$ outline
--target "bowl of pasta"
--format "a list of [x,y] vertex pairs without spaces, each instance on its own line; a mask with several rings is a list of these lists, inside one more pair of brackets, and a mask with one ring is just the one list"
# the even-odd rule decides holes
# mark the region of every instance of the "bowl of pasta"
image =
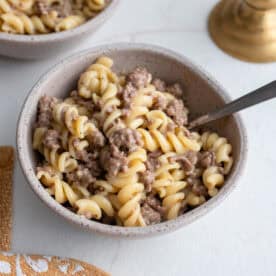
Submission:
[[105,22],[110,18],[116,9],[119,0],[0,0],[0,55],[16,58],[25,59],[32,59],[45,58],[51,56],[56,56],[66,50],[73,48],[92,34]]
[[219,204],[235,187],[244,170],[247,153],[247,143],[245,130],[241,118],[237,115],[222,119],[195,131],[188,130],[187,125],[192,117],[216,108],[229,101],[229,97],[223,89],[200,69],[183,56],[162,48],[150,45],[122,43],[96,47],[68,58],[57,65],[39,80],[26,99],[18,122],[17,139],[18,154],[22,169],[30,185],[37,195],[52,209],[66,219],[88,230],[109,235],[135,238],[155,235],[175,230],[188,224],[202,216]]

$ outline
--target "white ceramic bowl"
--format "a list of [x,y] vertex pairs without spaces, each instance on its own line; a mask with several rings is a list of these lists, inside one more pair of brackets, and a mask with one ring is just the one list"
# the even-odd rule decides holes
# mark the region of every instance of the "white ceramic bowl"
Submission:
[[235,187],[244,170],[247,152],[247,143],[245,129],[238,114],[212,123],[210,127],[228,138],[233,147],[234,166],[223,187],[217,195],[202,205],[188,212],[174,220],[163,222],[159,224],[145,227],[124,227],[107,225],[86,219],[70,211],[58,203],[48,194],[35,175],[36,155],[32,148],[32,129],[35,121],[38,101],[41,96],[45,94],[64,98],[76,85],[77,80],[82,72],[101,55],[105,54],[114,59],[114,71],[123,72],[130,71],[138,65],[145,66],[155,75],[169,82],[179,82],[184,88],[186,100],[192,114],[206,112],[222,105],[230,100],[224,89],[215,82],[200,69],[183,56],[156,46],[137,44],[127,44],[123,43],[97,47],[68,58],[57,65],[41,78],[28,95],[19,119],[17,135],[17,148],[22,169],[30,185],[34,191],[52,210],[68,220],[88,230],[113,236],[120,236],[133,238],[138,237],[152,236],[172,231],[185,226],[208,212],[218,205]]
[[38,35],[31,35],[11,34],[0,32],[0,55],[16,58],[25,59],[33,59],[44,58],[52,56],[58,56],[58,54],[76,46],[83,40],[87,39],[92,34],[98,30],[100,26],[110,19],[119,4],[119,0],[111,0],[108,6],[94,18],[77,27],[67,31]]

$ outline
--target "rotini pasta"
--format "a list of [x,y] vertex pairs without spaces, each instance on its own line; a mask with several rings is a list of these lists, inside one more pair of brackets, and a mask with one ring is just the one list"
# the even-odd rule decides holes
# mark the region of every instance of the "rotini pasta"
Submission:
[[224,181],[224,176],[220,171],[219,173],[219,168],[215,166],[212,166],[208,168],[203,172],[203,181],[204,185],[208,188],[208,191],[210,195],[216,195],[219,187],[223,185]]
[[152,93],[154,92],[154,88],[151,84],[145,88],[141,89],[137,92],[137,95],[133,98],[132,107],[130,113],[125,120],[126,126],[133,129],[136,129],[144,125],[147,118],[147,113],[148,115],[149,109],[153,103],[153,98]]
[[64,152],[60,153],[58,152],[58,148],[54,149],[48,148],[43,145],[42,141],[44,134],[45,136],[46,129],[44,128],[37,128],[34,133],[33,144],[34,149],[38,150],[44,157],[46,161],[50,164],[57,170],[61,172],[68,172],[72,171],[77,168],[77,161],[71,157],[69,152]]
[[[162,80],[154,79],[145,68],[138,67],[127,75],[118,75],[112,71],[113,60],[107,57],[99,57],[80,77],[76,89],[64,101],[45,96],[40,99],[36,125],[33,135],[33,147],[39,154],[41,162],[37,170],[37,177],[51,196],[58,202],[77,214],[96,221],[128,227],[139,227],[174,219],[184,213],[204,203],[219,192],[231,170],[233,164],[232,147],[226,138],[220,136],[216,133],[207,132],[201,133],[191,132],[186,128],[188,112],[181,99],[175,98],[182,90],[178,84],[168,86]],[[84,5],[94,14],[103,8],[104,0],[77,0],[74,5],[75,10]],[[9,12],[10,2],[0,1],[0,10]],[[29,26],[25,21],[21,32],[38,32]],[[47,30],[52,28],[51,22],[43,22]]]
[[117,93],[117,89],[116,85],[109,83],[106,89],[101,97],[102,108],[100,114],[100,118],[103,123],[103,131],[106,135],[108,137],[116,130],[120,128],[124,128],[125,126],[122,120],[121,119],[122,115],[122,111],[117,107],[120,106],[120,100],[116,97]]
[[93,218],[98,220],[102,218],[102,212],[103,210],[105,214],[110,217],[114,216],[114,210],[110,202],[105,196],[101,195],[95,195],[88,199],[81,199],[77,201],[75,203],[77,207],[77,212],[79,215],[83,215],[89,219]]
[[54,168],[48,166],[48,167],[44,168],[40,168],[40,170],[38,170],[37,177],[48,189],[49,193],[53,195],[56,201],[62,204],[66,202],[67,201],[73,206],[75,206],[75,204],[79,197],[78,196],[74,191],[70,185],[62,180],[62,175],[61,177],[60,173],[56,172]]
[[137,129],[141,135],[143,139],[145,148],[150,151],[155,151],[160,148],[165,153],[173,151],[177,153],[184,153],[189,150],[196,151],[200,151],[200,146],[196,140],[189,139],[184,133],[181,129],[177,129],[173,132],[162,133],[162,132],[156,129],[148,130],[141,128]]
[[145,150],[141,148],[135,152],[131,153],[128,157],[128,169],[125,173],[121,173],[116,177],[109,180],[111,184],[119,190],[118,195],[118,200],[120,203],[120,207],[118,213],[119,217],[125,226],[144,226],[145,223],[141,215],[140,205],[140,201],[143,195],[144,185],[138,182],[138,174],[146,170],[144,163],[147,158]]
[[89,135],[93,135],[97,130],[97,129],[93,122],[89,121],[88,117],[79,115],[77,107],[64,103],[60,103],[56,105],[55,106],[53,112],[53,117],[56,122],[63,125],[64,126],[76,137],[81,139]]
[[84,98],[91,98],[96,103],[99,101],[101,94],[105,92],[109,84],[118,84],[118,77],[110,70],[113,64],[112,60],[106,57],[101,57],[84,72],[81,76],[78,83],[78,91],[80,96]]
[[224,168],[226,175],[230,170],[232,166],[233,160],[232,156],[231,158],[232,147],[228,142],[226,138],[222,137],[221,137],[216,133],[204,132],[201,137],[202,145],[203,149],[206,150],[211,150],[215,152],[216,158],[217,163],[223,163]]
[[160,163],[160,167],[155,171],[155,177],[154,181],[152,185],[153,189],[157,191],[159,195],[162,199],[162,204],[165,209],[165,215],[167,219],[171,219],[176,218],[179,214],[182,204],[185,195],[183,191],[187,184],[184,180],[185,178],[185,172],[180,168],[180,164],[176,163],[170,163],[169,159],[175,156],[175,153],[172,152],[159,156]]
[[0,16],[1,22],[0,27],[0,31],[13,34],[27,34],[31,35],[36,34],[44,34],[54,32],[59,32],[69,30],[78,26],[97,15],[99,13],[107,6],[107,0],[92,0],[82,1],[76,0],[72,1],[62,0],[57,1],[45,0],[0,0]]

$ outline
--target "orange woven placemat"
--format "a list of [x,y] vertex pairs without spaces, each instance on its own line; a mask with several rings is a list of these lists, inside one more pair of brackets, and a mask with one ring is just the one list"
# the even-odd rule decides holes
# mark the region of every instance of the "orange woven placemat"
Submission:
[[10,250],[11,242],[12,218],[12,181],[14,162],[14,151],[12,147],[3,146],[5,147],[0,147],[0,250],[6,251]]

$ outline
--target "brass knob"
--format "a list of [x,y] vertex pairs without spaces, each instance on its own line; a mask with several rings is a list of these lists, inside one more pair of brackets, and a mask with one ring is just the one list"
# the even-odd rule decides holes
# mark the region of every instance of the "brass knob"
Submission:
[[257,9],[275,9],[276,7],[276,1],[274,0],[246,0],[247,3],[253,7],[255,7]]
[[267,62],[276,61],[276,0],[221,0],[211,13],[209,20],[209,31],[216,44],[222,49],[233,56],[243,60],[254,62]]

